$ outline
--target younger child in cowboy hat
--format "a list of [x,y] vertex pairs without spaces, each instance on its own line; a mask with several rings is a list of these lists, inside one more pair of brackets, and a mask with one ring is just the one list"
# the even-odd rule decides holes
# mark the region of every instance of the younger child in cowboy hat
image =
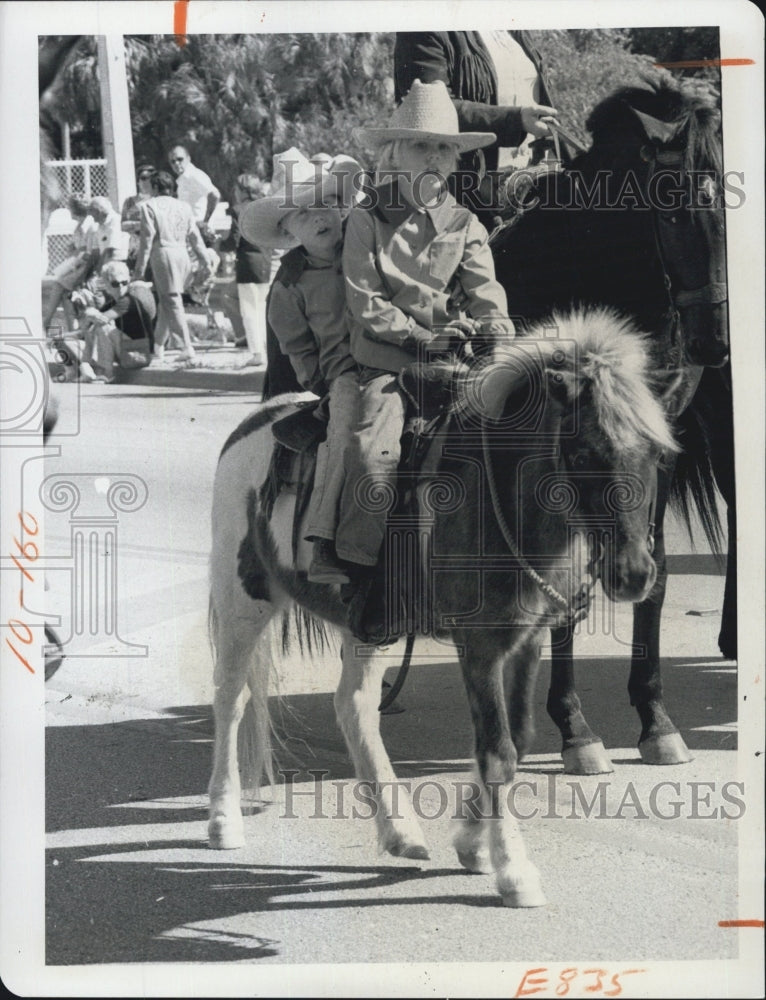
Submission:
[[[397,384],[397,374],[420,354],[449,349],[455,339],[464,339],[480,326],[482,341],[515,336],[503,287],[497,282],[486,230],[470,211],[458,205],[446,186],[447,177],[456,169],[459,155],[495,142],[494,133],[460,132],[455,108],[443,81],[424,84],[417,79],[386,127],[357,129],[356,137],[378,148],[378,181],[369,208],[357,205],[349,215],[344,243],[343,262],[350,319],[351,354],[360,367],[360,415],[347,452],[347,471],[335,548],[341,559],[369,569],[359,574],[359,594],[370,588],[370,568],[377,564],[386,526],[386,505],[359,503],[359,497],[386,495],[395,488],[405,414],[405,398]],[[384,642],[387,634],[382,592],[372,590],[360,619],[352,616],[351,627],[364,642]],[[463,307],[472,323],[462,322],[449,300],[458,283]]]
[[270,195],[243,206],[238,222],[244,238],[264,249],[288,249],[269,296],[268,321],[277,336],[282,352],[288,355],[301,386],[321,396],[329,395],[329,420],[326,439],[320,444],[312,496],[309,508],[307,538],[314,542],[309,581],[341,584],[350,582],[336,555],[334,544],[344,472],[343,456],[351,429],[355,424],[358,393],[357,366],[350,351],[341,256],[344,220],[361,189],[362,167],[353,159],[342,156],[311,162],[295,148],[276,155]]

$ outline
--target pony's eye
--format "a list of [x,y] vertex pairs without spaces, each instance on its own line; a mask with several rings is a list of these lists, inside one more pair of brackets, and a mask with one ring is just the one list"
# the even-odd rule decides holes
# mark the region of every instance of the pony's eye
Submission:
[[677,225],[681,220],[679,214],[675,213],[662,213],[660,217],[664,223],[673,226]]

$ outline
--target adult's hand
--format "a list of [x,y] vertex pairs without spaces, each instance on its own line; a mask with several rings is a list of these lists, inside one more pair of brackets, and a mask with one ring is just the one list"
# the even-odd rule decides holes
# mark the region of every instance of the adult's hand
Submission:
[[533,105],[521,107],[521,122],[526,132],[537,138],[542,138],[550,135],[548,121],[558,125],[556,109],[545,105],[533,104]]

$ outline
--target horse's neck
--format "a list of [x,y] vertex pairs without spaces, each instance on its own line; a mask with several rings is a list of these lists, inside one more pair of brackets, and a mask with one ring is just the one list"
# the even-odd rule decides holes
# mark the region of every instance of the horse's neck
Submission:
[[540,503],[537,494],[541,484],[549,493],[562,478],[557,469],[558,445],[554,427],[547,423],[547,410],[543,426],[528,434],[509,435],[491,427],[486,428],[484,439],[477,428],[468,436],[453,430],[449,435],[435,480],[442,474],[447,484],[453,477],[461,482],[466,493],[466,502],[442,519],[442,529],[451,540],[460,534],[465,551],[504,556],[512,555],[515,546],[532,565],[539,565],[539,556],[547,558],[563,555],[568,543],[567,517],[555,510],[555,501],[549,498],[548,509]]

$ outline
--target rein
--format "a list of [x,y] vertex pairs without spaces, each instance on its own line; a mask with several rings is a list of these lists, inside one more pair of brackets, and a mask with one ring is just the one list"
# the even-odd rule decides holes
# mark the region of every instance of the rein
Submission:
[[[512,555],[520,564],[523,572],[551,602],[562,610],[561,619],[557,624],[573,625],[587,617],[590,603],[590,596],[597,578],[595,573],[591,573],[591,583],[583,585],[586,593],[581,590],[576,599],[570,602],[562,595],[537,572],[522,554],[507,523],[505,516],[502,510],[494,474],[486,429],[486,423],[482,418],[481,425],[482,448],[486,474],[494,515],[504,540]],[[590,564],[595,570],[603,556],[603,550]]]

